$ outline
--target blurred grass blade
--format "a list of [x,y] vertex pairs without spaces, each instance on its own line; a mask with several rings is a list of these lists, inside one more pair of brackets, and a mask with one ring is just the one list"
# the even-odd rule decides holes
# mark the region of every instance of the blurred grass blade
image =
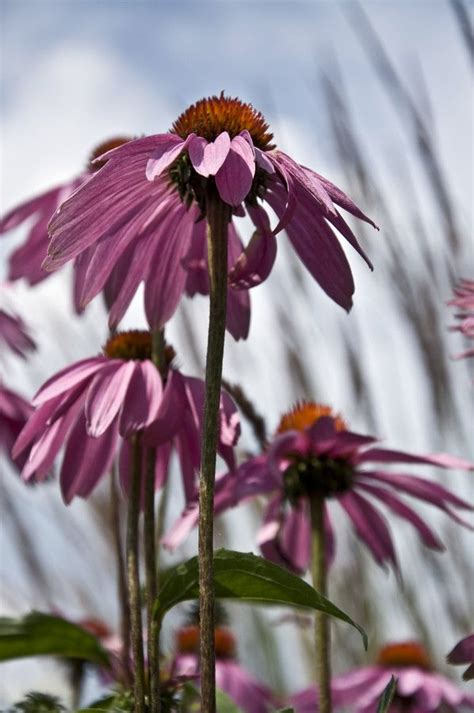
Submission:
[[0,661],[25,657],[49,655],[65,658],[79,659],[104,666],[108,666],[109,660],[107,652],[103,649],[96,637],[79,626],[59,617],[37,612],[33,612],[20,619],[0,617]]
[[[253,554],[237,552],[221,549],[214,553],[214,574],[216,598],[232,599],[264,604],[273,604],[307,608],[322,611],[355,627],[360,633],[367,649],[367,636],[364,630],[346,614],[321,595],[302,579],[277,565]],[[166,612],[179,603],[199,598],[198,581],[198,558],[194,557],[186,562],[179,565],[169,572],[163,582],[160,594],[156,601],[154,614],[160,621]]]
[[377,713],[387,713],[392,702],[396,689],[397,684],[397,680],[393,675],[389,682],[384,690],[381,698],[378,705],[377,709]]

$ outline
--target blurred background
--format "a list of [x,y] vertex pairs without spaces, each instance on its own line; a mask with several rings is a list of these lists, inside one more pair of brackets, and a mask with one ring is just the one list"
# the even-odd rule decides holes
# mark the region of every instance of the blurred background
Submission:
[[[294,1],[215,1],[2,0],[2,104],[1,211],[81,172],[94,145],[115,134],[138,135],[164,132],[189,103],[222,90],[254,104],[271,124],[277,145],[343,188],[381,226],[381,232],[355,227],[376,268],[373,274],[356,254],[348,252],[357,285],[350,317],[331,302],[303,269],[281,233],[276,266],[266,283],[252,291],[252,322],[248,342],[227,340],[224,373],[229,382],[241,384],[273,433],[281,415],[301,397],[331,403],[356,430],[378,434],[387,445],[417,452],[446,451],[472,459],[474,376],[472,363],[450,359],[463,348],[460,334],[447,332],[454,316],[446,304],[458,279],[474,275],[472,242],[473,124],[471,72],[473,59],[472,4],[462,0]],[[380,643],[416,637],[426,642],[439,669],[459,681],[458,671],[445,667],[445,653],[472,628],[473,556],[468,534],[436,511],[416,505],[418,512],[429,517],[450,550],[442,556],[421,548],[412,530],[390,517],[404,582],[378,569],[352,536],[343,512],[337,510],[338,550],[329,596],[368,630],[372,648],[364,654],[357,634],[334,624],[334,670],[338,673],[370,660]],[[104,483],[89,501],[63,505],[56,482],[27,488],[2,459],[0,556],[1,614],[13,616],[32,609],[59,610],[72,619],[95,615],[117,631],[118,616],[108,483]],[[78,318],[71,308],[71,272],[66,268],[35,288],[6,282],[8,256],[26,237],[22,226],[0,240],[0,306],[22,315],[41,348],[26,362],[1,354],[1,379],[29,399],[47,377],[70,362],[99,352],[108,332],[100,297]],[[230,615],[238,618],[239,654],[254,675],[283,692],[295,692],[311,682],[310,640],[294,621],[281,622],[281,611],[231,606]],[[167,331],[183,371],[201,376],[205,356],[207,300],[184,300]],[[58,663],[25,661],[1,666],[0,706],[35,688],[68,695]],[[216,542],[246,551],[254,548],[259,505],[236,510],[218,522]],[[450,473],[442,477],[458,495],[473,498],[472,476]],[[171,481],[166,522],[171,523],[184,506],[178,478]],[[123,328],[146,326],[139,293],[122,324]],[[245,422],[239,448],[241,454],[259,450],[251,429]],[[165,624],[164,651],[170,651],[179,611]],[[172,558],[164,554],[165,564],[195,553],[195,537]]]

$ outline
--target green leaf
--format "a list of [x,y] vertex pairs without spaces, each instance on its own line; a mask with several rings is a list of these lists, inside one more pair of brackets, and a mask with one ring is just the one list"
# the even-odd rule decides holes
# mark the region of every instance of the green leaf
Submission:
[[0,617],[0,661],[4,661],[24,657],[48,655],[82,660],[101,665],[107,666],[109,661],[108,655],[95,636],[80,627],[62,618],[38,612],[33,612],[20,619],[15,619]]
[[[249,553],[236,552],[223,549],[214,552],[214,576],[216,597],[265,604],[287,605],[318,610],[352,625],[361,633],[365,648],[367,648],[367,636],[364,630],[347,615],[300,578],[287,570],[267,560]],[[198,558],[194,557],[172,569],[164,579],[160,594],[155,603],[154,616],[159,620],[173,607],[181,602],[197,599],[199,595],[198,578]]]
[[220,689],[216,689],[216,707],[217,713],[242,713],[242,709],[238,707],[230,697]]
[[385,713],[387,712],[392,701],[396,690],[397,683],[397,679],[392,675],[390,680],[383,692],[382,696],[378,704],[377,713]]

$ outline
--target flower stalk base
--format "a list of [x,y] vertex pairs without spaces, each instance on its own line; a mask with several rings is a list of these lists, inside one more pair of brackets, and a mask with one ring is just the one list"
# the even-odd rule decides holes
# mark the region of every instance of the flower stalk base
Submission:
[[[319,693],[319,713],[331,713],[332,709],[331,696],[330,644],[329,621],[328,616],[322,612],[318,611],[315,616],[315,642],[316,682]],[[327,596],[327,588],[326,577],[327,573],[324,513],[324,497],[318,494],[313,494],[310,499],[312,552],[312,573],[313,587],[323,596]]]
[[139,570],[139,528],[142,458],[142,448],[138,436],[135,436],[132,441],[133,449],[131,490],[130,488],[127,529],[127,568],[131,622],[131,628],[132,650],[134,662],[134,687],[135,713],[145,713],[145,684],[141,605],[141,600]]
[[208,338],[206,364],[206,384],[201,454],[201,466],[199,490],[199,570],[200,638],[201,706],[208,713],[215,713],[215,645],[214,640],[215,618],[215,606],[213,566],[213,519],[214,489],[218,424],[226,318],[227,282],[227,239],[230,210],[215,193],[209,190],[206,203],[208,226],[207,236],[210,304]]

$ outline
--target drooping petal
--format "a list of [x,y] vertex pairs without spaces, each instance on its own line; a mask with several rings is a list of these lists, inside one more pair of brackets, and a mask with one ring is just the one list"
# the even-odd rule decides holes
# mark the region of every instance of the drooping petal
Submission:
[[135,362],[133,372],[127,386],[120,415],[119,426],[120,435],[124,438],[128,438],[150,424],[156,417],[161,403],[163,390],[161,377],[155,365],[149,360]]
[[474,470],[474,463],[458,457],[443,453],[425,455],[421,456],[391,449],[379,448],[371,448],[360,453],[356,462],[409,463],[427,465],[434,465],[439,467],[466,470]]
[[411,523],[418,532],[422,541],[426,546],[443,552],[446,548],[438,537],[422,518],[411,508],[405,503],[386,489],[366,484],[359,484],[359,487],[370,494],[376,497],[398,516]]
[[216,184],[219,194],[222,200],[232,206],[238,206],[247,196],[251,188],[255,171],[255,158],[252,150],[247,141],[240,136],[236,136],[232,140],[228,154],[224,163],[215,176]]
[[445,508],[446,503],[458,508],[472,511],[474,508],[467,502],[458,497],[446,489],[438,483],[426,480],[414,475],[401,474],[389,472],[375,471],[369,472],[359,472],[358,475],[371,480],[377,480],[390,485],[396,489],[432,504],[447,512],[452,516],[452,512]]
[[161,445],[156,449],[155,472],[155,489],[157,490],[163,487],[167,480],[168,475],[169,463],[171,455],[172,447],[171,443],[169,442]]
[[118,435],[116,427],[108,428],[100,437],[94,438],[88,436],[86,430],[86,422],[85,415],[81,414],[69,435],[60,474],[61,491],[65,502],[68,505],[75,496],[87,497],[102,477],[110,470],[115,455]]
[[83,400],[81,397],[67,412],[44,430],[41,436],[33,445],[31,449],[21,475],[24,480],[28,480],[34,476],[38,481],[48,474],[61,447],[62,446],[70,428],[75,421],[83,407]]
[[230,137],[227,131],[223,131],[213,142],[208,142],[201,137],[195,137],[190,141],[188,151],[191,162],[195,170],[201,175],[205,177],[216,175],[228,156],[231,145]]
[[107,360],[105,357],[96,357],[82,360],[73,364],[60,371],[45,382],[32,400],[33,406],[39,406],[49,400],[69,390],[81,382],[91,378],[99,369],[102,369]]
[[328,193],[324,184],[315,173],[307,171],[282,151],[275,152],[277,160],[279,166],[283,166],[287,172],[293,177],[297,188],[301,194],[304,191],[311,196],[315,200],[323,214],[328,216],[331,215],[336,216],[336,209],[330,196]]
[[85,405],[85,412],[88,435],[96,438],[103,434],[115,418],[123,404],[124,398],[135,369],[135,365],[133,361],[124,362],[113,360],[110,367],[99,371],[94,378],[88,390]]
[[297,510],[292,510],[288,513],[283,510],[283,495],[279,492],[269,502],[265,511],[263,523],[258,533],[257,542],[264,557],[300,574],[306,571],[310,557],[310,528],[303,502]]
[[165,139],[161,146],[154,151],[146,166],[146,177],[150,182],[161,175],[181,154],[188,146],[195,134],[192,134],[185,140],[174,134],[168,134],[166,142]]
[[145,288],[145,309],[148,321],[152,329],[161,329],[174,313],[184,291],[187,275],[181,262],[188,251],[193,228],[193,221],[182,203],[171,216],[171,220],[166,230],[164,228],[156,245],[153,255],[151,256],[149,270],[153,276],[153,280],[147,280]]
[[324,187],[333,202],[354,216],[368,223],[378,230],[378,226],[358,208],[356,204],[339,188],[332,183],[326,178],[306,167],[302,167],[305,172],[309,175],[313,175]]
[[154,421],[148,426],[143,435],[143,444],[151,447],[160,445],[172,439],[182,425],[182,415],[187,406],[187,401],[184,384],[184,380],[179,371],[172,369],[169,372],[158,412]]
[[[292,217],[285,230],[298,256],[311,274],[330,298],[349,312],[352,305],[352,297],[354,290],[354,284],[350,267],[346,257],[336,237],[315,204],[313,197],[306,193],[298,186],[295,190],[296,204]],[[266,195],[266,200],[280,217],[283,213],[285,199],[281,188],[276,187]]]
[[248,289],[257,285],[264,281],[270,273],[276,257],[277,249],[276,239],[270,229],[268,217],[262,208],[249,209],[249,213],[257,227],[245,249],[239,256],[229,273],[229,279],[232,286],[237,289]]
[[346,511],[350,518],[359,537],[367,546],[373,555],[376,561],[383,566],[387,561],[391,562],[396,570],[398,569],[395,553],[391,536],[387,525],[381,514],[363,497],[352,491],[338,498],[338,501]]

